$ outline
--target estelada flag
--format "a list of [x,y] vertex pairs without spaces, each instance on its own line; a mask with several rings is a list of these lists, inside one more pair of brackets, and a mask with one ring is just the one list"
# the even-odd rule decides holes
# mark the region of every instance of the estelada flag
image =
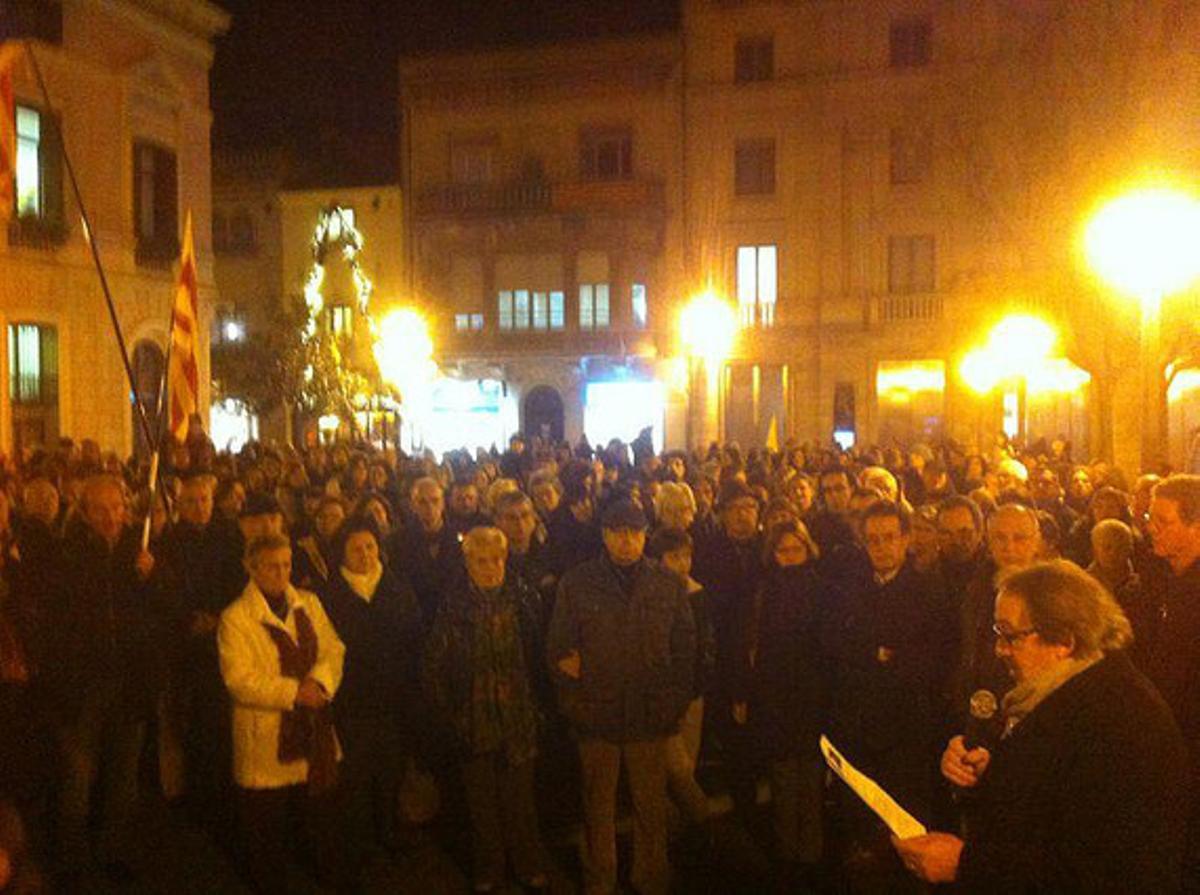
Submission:
[[199,325],[197,278],[191,212],[186,215],[179,278],[175,294],[172,314],[170,359],[168,373],[168,393],[170,405],[169,429],[176,441],[182,443],[187,437],[190,417],[198,411],[198,382],[197,337]]
[[13,84],[13,69],[22,52],[22,47],[19,43],[11,42],[0,43],[0,216],[6,217],[13,206],[14,198],[14,184],[16,169],[16,144],[15,99]]

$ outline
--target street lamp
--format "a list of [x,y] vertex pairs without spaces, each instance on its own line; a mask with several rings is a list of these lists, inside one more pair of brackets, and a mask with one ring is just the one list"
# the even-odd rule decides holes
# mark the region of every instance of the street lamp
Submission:
[[425,320],[417,311],[409,308],[401,308],[390,312],[379,322],[373,347],[373,353],[383,381],[398,391],[410,424],[421,417],[421,406],[426,396],[426,386],[434,377],[437,367],[432,358],[434,345]]
[[[738,329],[736,313],[730,305],[719,298],[709,289],[693,298],[682,310],[679,317],[679,329],[680,339],[689,358],[689,427],[692,431],[690,440],[694,446],[719,438],[719,404],[717,399],[720,373],[724,361],[731,352]],[[699,369],[705,370],[704,415],[697,425],[693,410],[698,402],[696,393]]]
[[1060,378],[1047,372],[1052,362],[1051,354],[1058,340],[1058,334],[1052,325],[1037,317],[1021,314],[1004,317],[990,331],[984,345],[967,353],[963,358],[959,370],[962,380],[977,394],[986,395],[1003,383],[1016,384],[1016,431],[1007,431],[1009,435],[1027,435],[1028,394],[1034,381],[1044,389],[1048,382],[1055,386]]
[[1084,248],[1089,266],[1103,280],[1117,290],[1140,300],[1139,359],[1142,403],[1141,468],[1148,472],[1161,466],[1167,437],[1165,366],[1161,343],[1161,305],[1164,298],[1188,287],[1200,274],[1200,201],[1192,194],[1164,187],[1134,190],[1106,203],[1089,221],[1084,232]]

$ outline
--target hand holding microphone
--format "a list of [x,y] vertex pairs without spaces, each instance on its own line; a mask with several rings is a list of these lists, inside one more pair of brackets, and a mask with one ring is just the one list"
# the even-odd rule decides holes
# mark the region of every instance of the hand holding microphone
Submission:
[[994,744],[998,733],[998,704],[993,692],[986,690],[978,690],[972,696],[970,702],[970,714],[964,735],[954,737],[949,743],[942,757],[941,770],[944,777],[955,785],[965,788],[975,787],[982,777],[990,761],[989,747]]

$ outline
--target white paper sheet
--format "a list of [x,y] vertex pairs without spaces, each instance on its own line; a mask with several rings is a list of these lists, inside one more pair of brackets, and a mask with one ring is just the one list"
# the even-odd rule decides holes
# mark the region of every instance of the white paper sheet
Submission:
[[926,828],[903,808],[884,790],[874,781],[860,772],[834,747],[827,737],[821,736],[820,748],[828,765],[881,819],[898,838],[907,839],[923,835],[927,832]]

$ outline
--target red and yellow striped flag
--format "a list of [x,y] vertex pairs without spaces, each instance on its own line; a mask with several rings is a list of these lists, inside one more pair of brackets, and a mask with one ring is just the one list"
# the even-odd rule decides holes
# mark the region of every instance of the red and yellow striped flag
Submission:
[[190,417],[198,411],[198,364],[197,337],[199,325],[197,279],[191,215],[189,211],[185,223],[179,279],[175,295],[172,317],[171,336],[172,342],[168,375],[168,393],[170,404],[170,430],[175,440],[181,443],[187,438]]
[[15,98],[13,86],[13,69],[22,52],[22,46],[15,42],[0,43],[0,217],[7,217],[14,204],[14,188],[16,169],[16,149]]

